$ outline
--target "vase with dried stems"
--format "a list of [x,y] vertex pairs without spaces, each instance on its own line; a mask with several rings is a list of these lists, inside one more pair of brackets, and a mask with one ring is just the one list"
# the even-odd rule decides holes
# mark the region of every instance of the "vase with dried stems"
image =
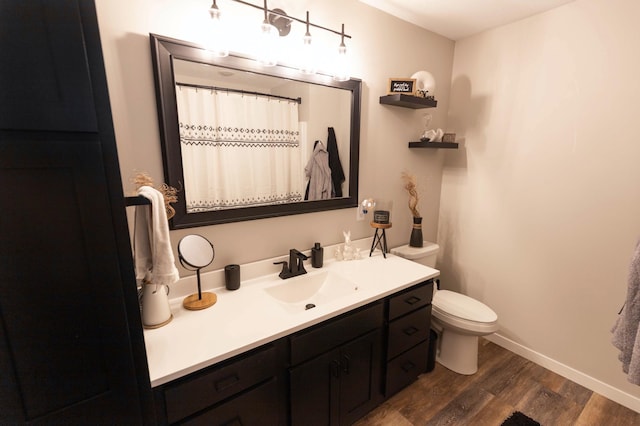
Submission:
[[422,218],[417,208],[419,197],[417,187],[416,179],[415,175],[404,172],[402,174],[402,179],[404,183],[404,187],[407,191],[409,196],[408,205],[413,217],[413,224],[410,239],[409,246],[414,247],[423,247]]
[[[171,219],[175,214],[175,210],[171,204],[177,202],[178,198],[177,197],[178,190],[175,188],[163,183],[160,188],[156,188],[163,194],[164,201],[167,217],[167,219]],[[154,187],[153,183],[153,179],[145,172],[138,172],[133,178],[132,180],[138,190],[142,186],[147,186]]]

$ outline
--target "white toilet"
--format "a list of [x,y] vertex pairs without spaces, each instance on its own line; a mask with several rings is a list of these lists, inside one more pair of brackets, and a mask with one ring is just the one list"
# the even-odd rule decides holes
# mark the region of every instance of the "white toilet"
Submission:
[[[478,337],[493,333],[498,330],[497,315],[492,309],[480,302],[468,296],[448,290],[437,290],[435,286],[432,304],[432,328],[439,333],[438,348],[436,355],[436,359],[440,364],[453,371],[461,374],[470,375],[477,372],[478,356]],[[422,248],[411,247],[406,245],[392,249],[390,253],[434,268],[439,248],[437,244],[425,241]]]

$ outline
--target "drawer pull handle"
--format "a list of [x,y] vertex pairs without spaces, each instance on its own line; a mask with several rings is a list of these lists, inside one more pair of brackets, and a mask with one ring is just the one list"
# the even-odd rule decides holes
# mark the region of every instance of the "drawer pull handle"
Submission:
[[227,389],[232,386],[239,382],[239,377],[235,374],[233,375],[225,378],[215,382],[215,387],[216,391],[221,391]]
[[349,374],[350,366],[350,357],[347,355],[343,355],[342,366],[342,371],[347,374]]
[[419,329],[415,327],[411,326],[411,327],[406,328],[402,331],[408,336],[410,336],[414,334],[419,331]]
[[413,305],[421,301],[421,298],[414,296],[411,297],[405,300],[405,304],[406,303],[410,305]]
[[339,378],[340,376],[340,364],[337,360],[333,360],[330,365],[331,371],[332,376],[335,378]]
[[235,418],[223,424],[223,426],[242,426],[243,424],[240,418],[238,417]]
[[407,373],[414,368],[415,368],[415,364],[410,361],[406,361],[408,362],[404,363],[402,367],[401,367],[404,372]]

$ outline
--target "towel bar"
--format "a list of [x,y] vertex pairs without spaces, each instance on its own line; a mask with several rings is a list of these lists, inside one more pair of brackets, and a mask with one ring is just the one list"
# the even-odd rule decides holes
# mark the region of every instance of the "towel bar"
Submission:
[[145,197],[140,195],[136,196],[131,196],[125,197],[125,202],[126,206],[148,205],[150,205],[151,201]]

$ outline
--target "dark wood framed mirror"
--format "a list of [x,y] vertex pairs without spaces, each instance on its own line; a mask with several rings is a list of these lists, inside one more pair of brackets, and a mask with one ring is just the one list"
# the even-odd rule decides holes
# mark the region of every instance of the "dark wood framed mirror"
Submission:
[[[176,213],[170,222],[171,229],[176,229],[280,216],[355,207],[358,203],[359,148],[361,104],[361,79],[352,79],[343,82],[335,81],[329,76],[320,74],[306,75],[293,68],[285,66],[264,67],[254,60],[238,55],[217,57],[200,45],[153,34],[149,34],[151,46],[165,178],[165,182],[179,190],[178,201],[174,205]],[[257,80],[267,79],[287,84],[289,97],[297,100],[306,107],[305,126],[322,127],[322,115],[339,114],[340,128],[336,128],[336,133],[344,135],[342,145],[337,146],[346,178],[340,194],[331,198],[310,200],[298,198],[291,202],[280,200],[276,203],[243,207],[227,206],[206,211],[188,208],[185,187],[185,175],[178,112],[177,92],[181,77],[178,73],[185,69],[192,69],[194,75],[238,75],[251,81],[234,81],[234,88],[240,87],[243,93],[258,93],[254,89]],[[317,133],[307,136],[301,143],[310,144],[317,140],[325,142],[327,138],[327,126],[323,137]],[[215,167],[239,168],[236,164],[219,161]],[[185,84],[197,88],[213,90],[214,86],[198,84]],[[322,98],[324,111],[315,103],[312,94],[316,94],[315,99]],[[334,96],[337,101],[330,101],[327,110],[327,96]],[[313,148],[306,147],[308,153],[313,153]],[[253,173],[250,169],[243,173]]]

